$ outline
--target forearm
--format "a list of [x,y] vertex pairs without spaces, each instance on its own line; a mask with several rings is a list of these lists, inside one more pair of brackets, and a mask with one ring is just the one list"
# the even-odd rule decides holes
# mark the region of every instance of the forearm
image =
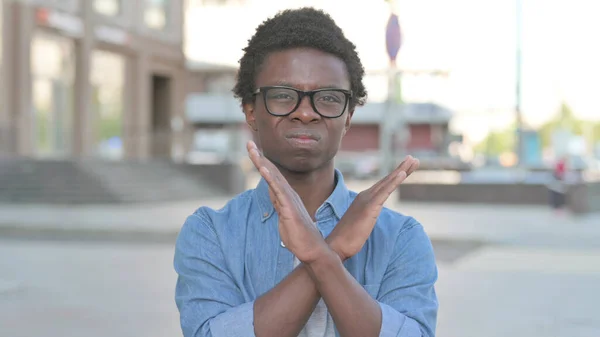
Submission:
[[281,282],[275,287],[257,299],[254,304],[254,326],[256,336],[260,337],[281,336],[297,336],[308,320],[320,298],[319,294],[312,279],[309,274],[305,266],[301,264]]
[[382,315],[380,306],[346,270],[339,256],[332,252],[316,262],[309,264],[306,268],[318,291],[323,298],[334,321],[337,329],[342,337],[361,336],[359,337],[379,336],[382,320]]
[[[307,322],[321,297],[314,281],[310,274],[306,265],[302,263],[281,282],[275,287],[256,300],[254,306],[255,333],[257,337],[270,336],[297,336]],[[324,239],[332,251],[339,259],[346,260],[338,246],[338,241],[332,237]]]

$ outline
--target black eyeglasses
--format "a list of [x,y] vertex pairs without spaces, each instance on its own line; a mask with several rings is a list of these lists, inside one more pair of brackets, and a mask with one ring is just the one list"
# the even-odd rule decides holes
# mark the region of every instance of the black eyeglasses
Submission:
[[304,91],[289,87],[283,86],[265,86],[255,90],[254,95],[262,94],[267,112],[275,116],[283,117],[289,115],[298,109],[300,103],[305,96],[309,97],[312,108],[321,116],[327,118],[336,118],[341,116],[344,112],[352,95],[352,91],[341,89],[319,89],[311,91]]

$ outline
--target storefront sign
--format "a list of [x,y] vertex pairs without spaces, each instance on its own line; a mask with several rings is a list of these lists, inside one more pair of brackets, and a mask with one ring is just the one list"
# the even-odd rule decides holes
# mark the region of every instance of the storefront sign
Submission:
[[36,20],[38,24],[46,26],[57,29],[69,35],[76,37],[82,37],[84,29],[82,20],[78,17],[65,13],[52,10],[45,8],[39,8],[36,12]]
[[109,43],[121,45],[125,45],[129,44],[130,39],[128,34],[125,30],[113,27],[107,26],[98,26],[94,28],[95,32],[95,35],[98,40]]

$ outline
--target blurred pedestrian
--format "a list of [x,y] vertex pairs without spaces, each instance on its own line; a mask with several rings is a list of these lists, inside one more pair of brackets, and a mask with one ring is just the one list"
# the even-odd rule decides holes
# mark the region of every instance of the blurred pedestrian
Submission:
[[559,215],[564,213],[564,209],[566,205],[566,198],[567,186],[566,182],[567,170],[567,158],[564,156],[558,159],[555,164],[553,168],[552,174],[552,178],[548,186],[550,193],[550,200],[551,208]]

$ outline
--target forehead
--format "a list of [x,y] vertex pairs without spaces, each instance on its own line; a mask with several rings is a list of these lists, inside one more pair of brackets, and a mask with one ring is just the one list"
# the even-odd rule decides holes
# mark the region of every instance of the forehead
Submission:
[[350,89],[350,83],[347,68],[344,62],[339,58],[333,55],[314,49],[303,48],[301,49],[289,49],[270,53],[265,59],[256,77],[256,87],[271,85],[289,85],[304,90],[309,90],[326,87],[333,87],[346,89]]

